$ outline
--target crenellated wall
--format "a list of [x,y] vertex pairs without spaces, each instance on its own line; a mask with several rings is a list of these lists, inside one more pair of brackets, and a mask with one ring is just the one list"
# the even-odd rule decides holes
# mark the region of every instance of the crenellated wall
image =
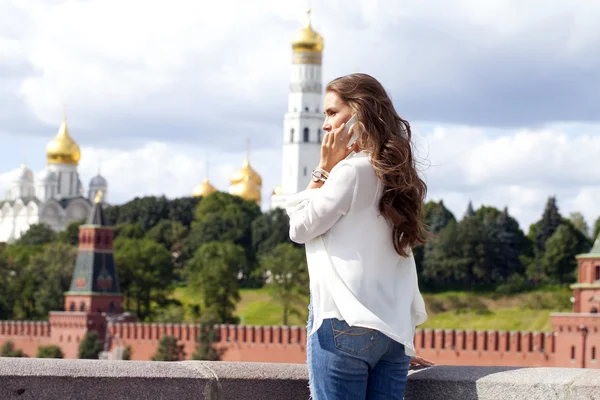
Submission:
[[16,348],[21,350],[29,357],[36,357],[38,347],[53,344],[50,335],[50,327],[48,322],[36,321],[0,321],[0,347],[4,345],[9,340],[13,342]]
[[491,331],[447,330],[418,329],[415,336],[415,346],[418,356],[433,360],[438,364],[455,365],[502,366],[555,366],[555,334],[548,332]]
[[[415,346],[418,355],[431,360],[440,365],[572,367],[600,368],[596,360],[600,355],[600,319],[597,315],[573,314],[553,314],[553,332],[484,331],[416,329]],[[224,350],[223,361],[243,361],[304,363],[306,355],[306,329],[302,327],[219,325],[220,340],[216,346]],[[100,316],[89,315],[86,321],[84,313],[51,313],[50,323],[36,322],[0,321],[0,346],[8,340],[12,341],[29,356],[34,356],[39,345],[58,344],[68,358],[76,357],[80,340],[88,329],[97,329],[102,337],[105,331]],[[186,359],[191,359],[197,345],[196,340],[200,333],[200,326],[192,324],[156,323],[124,323],[109,324],[110,349],[114,351],[118,347],[131,346],[133,360],[150,360],[157,350],[160,339],[165,335],[175,336],[184,347]]]

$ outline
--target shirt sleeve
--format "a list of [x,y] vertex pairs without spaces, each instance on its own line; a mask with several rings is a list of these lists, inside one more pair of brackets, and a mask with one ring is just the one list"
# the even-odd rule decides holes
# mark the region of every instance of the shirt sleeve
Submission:
[[344,215],[349,211],[353,200],[357,177],[354,167],[348,164],[343,164],[332,170],[329,177],[320,189],[311,189],[311,196],[306,196],[303,201],[287,209],[290,220],[290,237],[292,241],[303,244],[325,233]]

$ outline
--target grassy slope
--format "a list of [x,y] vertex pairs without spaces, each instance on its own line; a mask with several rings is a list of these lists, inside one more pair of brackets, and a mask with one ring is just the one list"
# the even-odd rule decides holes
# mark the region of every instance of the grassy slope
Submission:
[[[569,300],[571,292],[567,287],[559,290],[530,292],[509,296],[500,296],[493,292],[483,293],[448,292],[424,295],[430,319],[420,328],[462,329],[551,331],[549,313],[559,311],[570,311],[571,307]],[[238,304],[236,314],[240,317],[241,323],[251,325],[279,325],[282,321],[282,310],[278,303],[273,301],[267,289],[247,289],[241,291],[241,300]],[[290,325],[305,325],[307,315],[306,304],[298,305],[299,315],[291,315]],[[196,303],[195,296],[184,288],[178,288],[173,296],[185,304]]]

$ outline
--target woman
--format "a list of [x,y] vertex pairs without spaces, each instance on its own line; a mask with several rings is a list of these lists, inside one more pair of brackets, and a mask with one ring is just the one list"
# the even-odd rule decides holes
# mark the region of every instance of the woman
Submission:
[[[410,361],[415,352],[413,342],[415,326],[425,321],[427,317],[423,300],[418,288],[416,269],[411,248],[426,242],[427,234],[422,219],[422,208],[427,186],[418,175],[411,147],[411,133],[409,123],[398,116],[385,90],[377,80],[367,74],[352,74],[334,80],[327,85],[324,106],[326,118],[323,127],[326,132],[321,147],[321,160],[307,189],[293,196],[288,203],[287,210],[290,220],[290,237],[294,242],[305,243],[310,277],[311,302],[308,326],[307,358],[311,393],[314,400],[333,399],[402,399]],[[353,116],[356,121],[349,134],[344,134],[345,123]],[[349,142],[355,133],[357,137],[356,143]]]

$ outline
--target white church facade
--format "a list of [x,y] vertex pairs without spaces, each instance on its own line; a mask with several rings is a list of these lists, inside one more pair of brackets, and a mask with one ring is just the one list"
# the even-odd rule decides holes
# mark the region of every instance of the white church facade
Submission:
[[53,230],[58,231],[64,230],[70,222],[86,218],[90,213],[94,199],[98,195],[101,201],[105,203],[108,190],[107,180],[98,174],[92,179],[86,197],[78,172],[78,165],[81,155],[79,146],[69,135],[66,120],[61,124],[57,136],[46,146],[47,166],[36,180],[32,171],[23,163],[18,177],[7,192],[4,200],[0,201],[0,242],[12,242],[16,240],[33,225],[43,223],[49,225]]

